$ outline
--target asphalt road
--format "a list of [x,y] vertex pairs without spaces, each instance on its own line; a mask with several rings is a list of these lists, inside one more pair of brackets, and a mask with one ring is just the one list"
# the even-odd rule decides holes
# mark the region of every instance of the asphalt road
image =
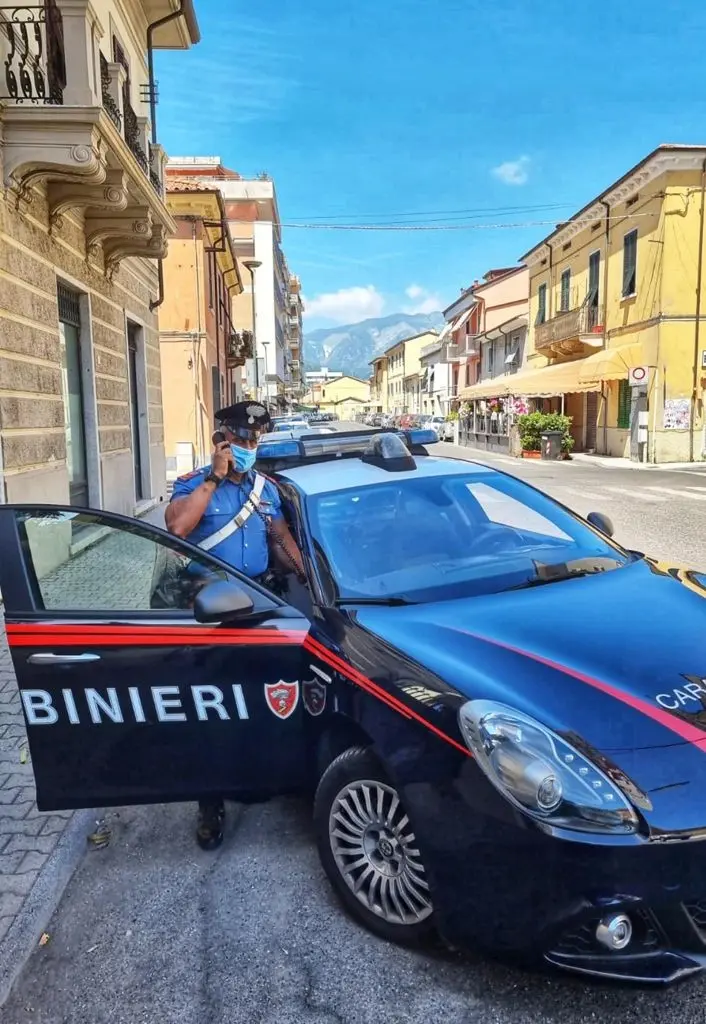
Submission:
[[[194,808],[185,805],[119,810],[106,816],[113,833],[109,847],[86,855],[49,929],[50,942],[36,951],[0,1017],[2,1024],[136,1024],[158,1020],[170,1024],[469,1024],[586,1024],[613,1019],[625,1024],[704,1024],[706,979],[664,991],[644,991],[584,983],[565,977],[532,975],[478,958],[434,950],[417,953],[393,947],[361,931],[338,907],[319,866],[312,839],[309,807],[303,802],[285,800],[243,808],[230,805],[226,842],[216,854],[201,853],[193,841]],[[624,543],[705,568],[706,474],[608,469],[576,462],[553,465],[485,460],[529,480],[583,513],[598,508],[614,518],[618,536]],[[444,455],[474,455],[444,446]]]

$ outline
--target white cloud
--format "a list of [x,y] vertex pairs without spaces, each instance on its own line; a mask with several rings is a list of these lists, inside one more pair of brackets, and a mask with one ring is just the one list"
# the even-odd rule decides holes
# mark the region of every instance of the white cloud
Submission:
[[443,306],[442,300],[438,295],[417,284],[412,284],[406,288],[405,293],[408,299],[412,300],[412,304],[404,307],[403,312],[410,314],[427,314],[439,311]]
[[492,174],[499,180],[505,184],[513,186],[520,186],[525,184],[528,180],[529,176],[530,158],[524,154],[519,159],[502,163],[498,166],[492,169]]
[[330,320],[338,324],[354,323],[364,319],[380,317],[386,304],[384,298],[373,285],[339,289],[335,292],[321,294],[310,299],[303,297],[307,317],[317,317]]

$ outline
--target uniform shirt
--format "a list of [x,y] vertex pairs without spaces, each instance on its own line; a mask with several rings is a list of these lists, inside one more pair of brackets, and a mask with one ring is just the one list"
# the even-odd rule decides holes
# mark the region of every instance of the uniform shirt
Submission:
[[[258,507],[240,528],[212,548],[210,552],[252,579],[267,571],[269,558],[266,527],[258,511],[274,521],[283,517],[278,490],[272,482],[266,480]],[[216,490],[210,500],[203,517],[196,527],[186,538],[191,543],[198,544],[221,529],[239,513],[253,489],[255,481],[255,471],[250,471],[237,483],[227,478]],[[202,484],[211,467],[208,466],[176,479],[171,501],[187,496]]]

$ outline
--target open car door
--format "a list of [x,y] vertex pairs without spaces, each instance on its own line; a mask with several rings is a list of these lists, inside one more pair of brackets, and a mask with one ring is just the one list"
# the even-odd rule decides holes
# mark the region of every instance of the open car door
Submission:
[[307,722],[301,697],[302,670],[308,663],[302,644],[310,624],[299,612],[209,555],[155,527],[114,514],[54,506],[9,506],[0,506],[0,581],[9,643],[25,715],[40,810],[47,810],[189,800],[221,795],[249,801],[299,789],[307,780],[311,757],[311,718]]

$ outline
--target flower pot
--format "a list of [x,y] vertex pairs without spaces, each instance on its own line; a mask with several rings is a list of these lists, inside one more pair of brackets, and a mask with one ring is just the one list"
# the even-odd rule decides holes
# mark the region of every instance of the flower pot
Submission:
[[541,459],[541,451],[522,451],[522,458],[529,459]]

